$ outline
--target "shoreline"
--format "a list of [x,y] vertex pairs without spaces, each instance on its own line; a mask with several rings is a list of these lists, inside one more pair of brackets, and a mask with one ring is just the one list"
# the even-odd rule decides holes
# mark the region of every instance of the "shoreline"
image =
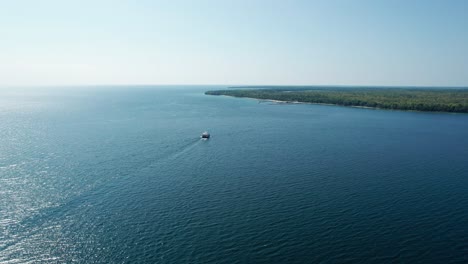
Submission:
[[[242,98],[251,99],[259,101],[260,104],[261,102],[262,101],[269,102],[280,105],[281,104],[305,104],[316,105],[333,106],[346,107],[362,109],[376,110],[395,111],[411,112],[422,113],[432,113],[453,114],[468,114],[468,113],[459,112],[455,112],[433,111],[424,111],[416,110],[394,109],[388,108],[370,107],[366,106],[348,105],[333,104],[323,103],[303,102],[295,101],[285,101],[273,99],[263,99],[251,97],[243,97],[231,95],[227,95],[221,94],[223,95],[210,95],[213,96],[224,96],[234,98]],[[205,95],[209,95],[211,94],[207,94]]]

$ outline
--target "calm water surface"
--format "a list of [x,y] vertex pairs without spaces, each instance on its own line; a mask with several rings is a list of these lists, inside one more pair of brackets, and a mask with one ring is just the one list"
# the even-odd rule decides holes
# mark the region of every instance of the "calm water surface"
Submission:
[[[315,105],[277,105],[254,100],[203,95],[203,91],[225,87],[111,87],[21,88],[0,90],[0,263],[275,263],[460,263],[468,261],[468,115],[375,110]],[[213,137],[207,141],[199,140],[199,134],[208,129]]]

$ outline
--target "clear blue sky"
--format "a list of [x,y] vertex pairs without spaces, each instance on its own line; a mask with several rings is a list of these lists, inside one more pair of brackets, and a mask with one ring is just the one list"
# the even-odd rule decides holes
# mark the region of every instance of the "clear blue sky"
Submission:
[[401,85],[468,86],[468,1],[462,0],[396,0],[288,1],[262,0],[202,1],[106,0],[0,0],[0,85],[166,84],[284,84]]

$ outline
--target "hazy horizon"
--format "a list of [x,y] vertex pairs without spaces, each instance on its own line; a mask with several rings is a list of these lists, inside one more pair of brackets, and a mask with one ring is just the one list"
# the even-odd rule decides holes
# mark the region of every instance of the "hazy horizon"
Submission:
[[280,87],[339,87],[360,88],[358,87],[367,88],[439,88],[468,89],[468,85],[392,85],[380,85],[378,84],[374,85],[368,84],[364,85],[354,84],[208,84],[210,83],[202,84],[178,84],[174,83],[170,84],[134,84],[130,83],[116,84],[54,84],[32,85],[24,85],[20,84],[12,85],[0,85],[0,89],[9,88],[60,88],[58,87],[68,88],[101,87],[204,87],[202,86],[211,87],[245,88]]
[[39,1],[4,1],[0,13],[0,33],[2,37],[0,44],[0,86],[75,86],[118,85],[311,85],[468,87],[468,27],[468,2],[464,1],[337,1],[293,1],[285,3],[280,1],[175,1],[168,3],[161,1],[67,1],[49,0]]

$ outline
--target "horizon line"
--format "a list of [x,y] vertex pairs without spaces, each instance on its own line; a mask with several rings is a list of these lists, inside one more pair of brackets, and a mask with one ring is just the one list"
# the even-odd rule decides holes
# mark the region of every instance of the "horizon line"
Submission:
[[252,88],[273,87],[375,87],[398,88],[468,88],[468,85],[382,85],[376,84],[372,85],[368,84],[195,84],[139,84],[137,83],[133,84],[130,83],[126,84],[55,84],[23,85],[19,84],[15,85],[0,85],[0,88],[30,88],[34,87],[43,88],[48,87],[52,88],[59,87],[65,87],[69,88],[74,87],[115,87],[136,86],[140,87],[161,86],[225,86],[228,88],[237,88],[248,87]]

